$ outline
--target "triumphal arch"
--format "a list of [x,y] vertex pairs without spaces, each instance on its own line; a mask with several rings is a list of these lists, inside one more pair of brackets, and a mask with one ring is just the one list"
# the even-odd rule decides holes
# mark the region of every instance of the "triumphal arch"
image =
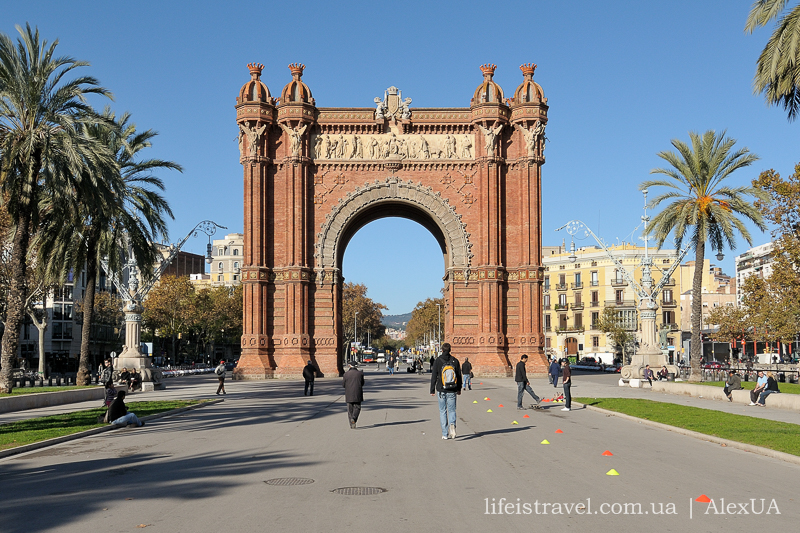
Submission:
[[[248,64],[251,78],[241,89],[236,104],[240,158],[244,171],[244,260],[241,274],[244,287],[244,323],[241,358],[233,377],[243,380],[298,376],[310,358],[326,376],[337,375],[343,371],[342,304],[342,260],[347,243],[360,228],[379,217],[399,216],[419,222],[436,237],[444,257],[444,340],[451,343],[457,358],[470,357],[477,376],[507,376],[521,353],[530,354],[529,371],[545,372],[542,325],[541,182],[548,106],[541,87],[533,79],[536,64],[521,65],[522,81],[510,99],[493,79],[496,65],[481,65],[482,78],[466,108],[411,107],[412,99],[393,86],[381,91],[370,108],[318,107],[309,87],[302,80],[304,65],[290,64],[291,79],[276,99],[261,78],[263,64]],[[392,279],[386,283],[409,284],[413,279]]]

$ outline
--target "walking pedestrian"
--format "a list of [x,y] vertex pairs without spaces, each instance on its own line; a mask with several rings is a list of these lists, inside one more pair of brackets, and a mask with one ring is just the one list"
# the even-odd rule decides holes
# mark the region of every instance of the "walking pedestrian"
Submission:
[[470,362],[468,357],[466,357],[462,367],[463,388],[464,390],[468,389],[471,390],[472,374],[472,366]]
[[434,356],[432,354],[429,361],[429,368],[432,373],[432,371],[435,360]]
[[551,378],[551,382],[556,389],[557,387],[560,367],[557,360],[554,357],[551,361],[549,368],[549,373]]
[[386,367],[387,365],[387,370],[391,376],[394,372],[394,357],[396,356],[390,355],[388,356],[387,357],[387,362]]
[[348,418],[351,429],[355,429],[360,413],[363,400],[363,393],[364,377],[363,372],[359,370],[357,361],[351,361],[349,370],[343,375],[343,385],[345,389],[345,399],[347,404]]
[[568,359],[562,359],[563,375],[562,379],[565,401],[565,406],[562,411],[571,411],[571,371],[569,365]]
[[217,376],[219,381],[219,385],[216,394],[219,395],[221,391],[223,395],[226,394],[224,383],[227,371],[224,360],[221,360],[219,364],[214,371]]
[[302,375],[303,375],[305,382],[304,392],[304,396],[308,395],[313,396],[314,394],[314,385],[316,370],[313,365],[311,360],[307,360],[307,364],[303,369]]
[[517,409],[524,410],[522,403],[524,392],[527,391],[533,398],[536,401],[536,405],[531,407],[538,408],[541,400],[535,393],[531,387],[527,378],[526,365],[528,358],[528,354],[522,354],[520,361],[516,364],[515,381],[518,387],[517,402]]
[[438,402],[443,441],[456,438],[456,397],[461,394],[461,388],[463,383],[461,370],[459,361],[451,355],[451,347],[450,343],[443,343],[442,348],[442,353],[433,363],[431,369],[431,382],[430,391],[431,395],[438,395]]

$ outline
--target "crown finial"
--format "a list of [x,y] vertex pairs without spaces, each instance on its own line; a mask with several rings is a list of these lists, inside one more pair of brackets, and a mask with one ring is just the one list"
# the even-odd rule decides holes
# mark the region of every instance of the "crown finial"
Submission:
[[532,78],[537,67],[537,65],[533,63],[527,63],[520,66],[520,70],[521,70],[526,79]]
[[297,63],[293,63],[288,66],[294,79],[299,80],[302,76],[305,66],[304,64]]
[[258,80],[265,65],[258,63],[248,63],[247,65],[253,80]]
[[480,68],[484,76],[484,79],[491,80],[494,73],[496,69],[497,68],[495,64],[485,64],[480,67]]

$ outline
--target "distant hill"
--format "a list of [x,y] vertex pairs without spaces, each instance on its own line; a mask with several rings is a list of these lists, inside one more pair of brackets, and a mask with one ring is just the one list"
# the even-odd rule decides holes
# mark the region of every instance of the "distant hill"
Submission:
[[407,322],[411,319],[412,314],[410,311],[409,313],[397,315],[387,315],[383,316],[382,323],[384,326],[389,327],[396,329],[405,331]]

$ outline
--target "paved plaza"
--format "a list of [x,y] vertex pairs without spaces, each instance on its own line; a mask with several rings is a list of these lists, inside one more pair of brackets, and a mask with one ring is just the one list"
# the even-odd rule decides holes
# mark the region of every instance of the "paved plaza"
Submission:
[[[302,397],[302,381],[229,382],[224,402],[152,422],[140,429],[123,429],[0,460],[1,530],[8,533],[48,531],[133,531],[142,528],[173,532],[238,531],[505,531],[516,530],[629,531],[638,528],[660,531],[750,531],[764,528],[781,531],[796,527],[799,466],[585,409],[562,412],[560,403],[539,410],[516,411],[516,388],[512,379],[491,379],[458,397],[458,439],[441,441],[436,400],[428,394],[430,375],[388,374],[366,371],[365,402],[357,430],[349,429],[340,379],[319,380],[314,397]],[[740,406],[615,387],[615,376],[578,375],[573,390],[573,396],[640,396],[800,423],[800,414],[767,409],[755,412]],[[210,375],[170,380],[167,391],[132,395],[131,400],[163,398],[215,398],[216,380]],[[372,495],[337,494],[336,489],[354,488],[386,490]],[[550,396],[556,390],[544,380],[533,380],[536,393]],[[294,485],[270,484],[281,478],[304,478],[314,482]],[[712,504],[693,501],[703,494],[714,500]],[[22,414],[0,415],[2,423]],[[620,476],[606,475],[613,468]]]

